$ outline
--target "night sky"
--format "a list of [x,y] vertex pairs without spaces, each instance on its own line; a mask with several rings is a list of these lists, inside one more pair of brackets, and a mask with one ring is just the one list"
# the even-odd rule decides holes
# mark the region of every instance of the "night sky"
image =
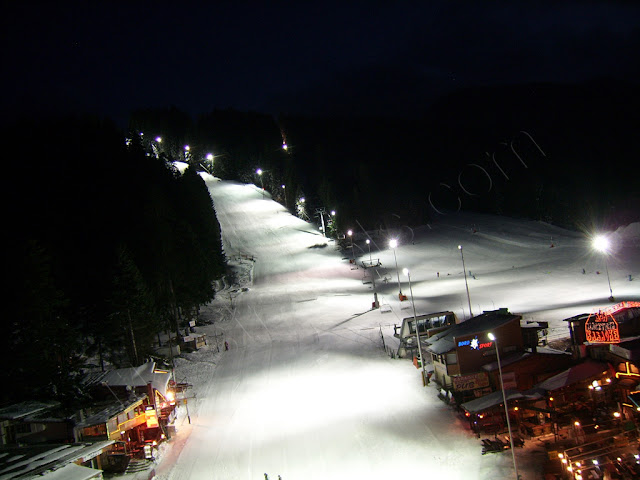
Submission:
[[640,5],[635,2],[588,1],[538,2],[471,2],[441,1],[407,2],[193,2],[51,2],[47,3],[4,1],[2,20],[4,81],[3,115],[35,111],[85,111],[106,115],[122,124],[133,108],[174,105],[193,114],[229,107],[244,111],[303,113],[419,114],[435,97],[460,87],[531,82],[576,82],[605,77],[637,83],[640,72]]

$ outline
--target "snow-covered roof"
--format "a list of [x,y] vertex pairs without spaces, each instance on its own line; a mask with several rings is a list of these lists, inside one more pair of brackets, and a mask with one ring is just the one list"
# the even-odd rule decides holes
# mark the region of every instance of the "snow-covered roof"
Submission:
[[77,428],[82,428],[93,425],[104,424],[122,412],[143,402],[146,397],[145,393],[144,394],[136,395],[127,400],[117,401],[115,400],[98,412],[89,416],[77,424]]
[[19,477],[29,478],[25,476],[32,473],[34,477],[46,471],[56,469],[79,460],[93,457],[101,452],[107,447],[114,443],[113,439],[91,443],[81,443],[57,445],[36,445],[28,447],[12,447],[2,451],[10,454],[0,457],[0,480],[7,480]]
[[483,332],[497,328],[522,317],[519,315],[512,314],[503,309],[499,310],[489,311],[475,317],[473,317],[462,323],[451,326],[450,328],[429,338],[430,345],[426,349],[433,354],[442,354],[453,350],[455,346],[454,338],[466,335]]
[[[482,397],[464,403],[460,406],[469,413],[474,413],[484,411],[495,406],[499,405],[504,402],[502,391],[498,390]],[[523,392],[515,390],[510,390],[508,389],[504,392],[507,399],[507,402],[515,400],[536,400],[544,397],[539,391],[532,390]]]
[[609,369],[609,365],[606,363],[598,362],[587,360],[587,361],[572,367],[556,375],[545,380],[536,386],[547,391],[551,391],[606,373]]
[[12,420],[16,420],[48,410],[59,406],[58,402],[25,401],[20,403],[14,404],[0,409],[0,419]]
[[135,367],[112,370],[98,376],[92,375],[88,382],[92,384],[101,384],[112,387],[144,387],[151,383],[152,387],[165,397],[167,394],[167,389],[171,376],[170,371],[156,369],[156,363],[151,361]]
[[[501,357],[501,365],[503,368],[508,365],[518,362],[534,355],[559,355],[570,356],[570,353],[550,348],[543,347],[539,347],[535,353],[526,351],[524,352],[514,352],[507,354],[503,357]],[[493,371],[498,369],[498,364],[496,360],[483,365],[481,368],[486,371]]]
[[38,477],[44,480],[89,480],[95,478],[102,478],[101,473],[103,471],[74,464],[68,464],[63,467],[47,473]]

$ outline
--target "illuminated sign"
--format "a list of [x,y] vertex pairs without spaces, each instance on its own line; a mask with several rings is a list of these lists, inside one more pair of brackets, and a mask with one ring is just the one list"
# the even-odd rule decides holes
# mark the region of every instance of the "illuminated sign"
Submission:
[[599,313],[613,314],[625,309],[632,308],[636,308],[640,307],[640,302],[634,301],[624,301],[626,302],[621,302],[615,305],[604,308]]
[[595,314],[591,314],[587,319],[585,323],[585,328],[586,340],[591,343],[619,343],[620,339],[619,328],[617,322],[610,312],[606,311],[601,311]]
[[157,414],[155,409],[147,409],[146,411],[145,409],[145,413],[147,424],[147,428],[154,428],[159,426]]
[[485,343],[480,343],[477,336],[472,339],[468,340],[464,340],[458,341],[457,345],[458,347],[469,346],[473,350],[479,350],[484,348],[488,348],[492,346],[494,342],[490,341]]
[[459,391],[474,390],[474,389],[488,387],[489,385],[489,380],[487,374],[484,372],[474,374],[459,376],[452,377],[452,381],[453,385],[455,391]]

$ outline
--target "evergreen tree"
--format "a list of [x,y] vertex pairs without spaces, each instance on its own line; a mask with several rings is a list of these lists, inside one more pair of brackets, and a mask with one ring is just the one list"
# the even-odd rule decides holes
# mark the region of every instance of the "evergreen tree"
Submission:
[[11,389],[3,389],[3,396],[17,400],[30,398],[43,399],[56,398],[66,403],[78,396],[77,382],[80,371],[80,358],[79,331],[69,319],[69,301],[57,286],[51,270],[51,258],[45,249],[37,241],[29,240],[24,243],[12,245],[12,257],[6,264],[7,272],[13,280],[10,286],[9,325],[7,334],[3,335],[2,350],[5,357],[5,365],[12,367],[1,370],[5,385],[11,385]]
[[141,364],[149,350],[159,326],[155,318],[152,299],[139,270],[133,261],[130,253],[125,246],[120,246],[118,254],[118,260],[113,277],[113,286],[109,301],[111,312],[109,316],[110,321],[102,333],[102,339],[112,361],[117,364],[124,363],[118,360],[120,353],[125,352],[129,363],[134,366]]

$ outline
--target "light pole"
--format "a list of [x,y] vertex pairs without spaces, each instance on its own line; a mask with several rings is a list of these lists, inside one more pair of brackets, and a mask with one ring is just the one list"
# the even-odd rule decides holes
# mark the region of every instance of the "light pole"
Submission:
[[350,238],[352,254],[353,260],[354,265],[355,263],[355,256],[353,244],[352,234],[353,234],[352,230],[348,230],[347,234]]
[[260,168],[259,167],[256,171],[256,172],[260,179],[261,183],[262,195],[263,200],[264,198],[264,189],[262,176],[263,172],[264,171]]
[[190,156],[190,147],[189,145],[185,145],[184,148],[184,152],[185,162],[188,163]]
[[422,368],[422,372],[423,386],[426,386],[426,373],[425,364],[422,353],[421,346],[418,322],[416,312],[413,294],[411,281],[410,272],[407,268],[403,268],[403,272],[408,278],[409,285],[410,289],[410,293],[411,301],[413,308],[413,312],[416,331],[416,336],[420,361]]
[[470,317],[474,317],[473,316],[470,299],[468,283],[467,278],[465,262],[464,263],[463,247],[460,245],[458,245],[458,249],[460,250],[462,260],[464,277],[468,302]]
[[495,344],[499,373],[504,406],[509,436],[510,440],[511,450],[516,480],[519,480],[516,459],[515,457],[514,442],[510,422],[507,402],[506,395],[504,387],[503,378],[499,353],[499,348],[497,339],[494,334],[488,332],[488,338],[494,342]]
[[399,299],[402,300],[402,293],[399,275],[399,272],[397,262],[396,252],[395,250],[398,245],[398,243],[396,239],[391,239],[389,242],[389,246],[393,249],[394,257],[396,268],[397,277],[399,290]]
[[155,139],[155,143],[153,145],[152,143],[152,148],[155,154],[156,158],[159,158],[159,147],[162,142],[162,138],[159,136],[158,135]]
[[336,219],[336,212],[335,210],[331,210],[331,217],[332,217],[331,221],[333,232],[337,242],[338,233]]
[[366,243],[367,245],[369,250],[370,264],[372,267],[372,263],[371,250],[370,243],[371,243],[369,239],[366,239]]
[[283,189],[283,193],[285,204],[285,208],[288,208],[287,204],[286,189],[286,185],[284,184],[282,184],[281,187]]
[[603,254],[605,263],[605,267],[610,293],[609,301],[615,301],[612,290],[608,268],[607,258],[610,244],[608,238],[604,236],[596,236],[593,241],[593,245],[595,249],[599,251]]
[[209,153],[206,155],[206,159],[209,163],[210,172],[213,176],[214,157],[215,156],[211,153]]
[[308,215],[306,211],[305,202],[305,197],[301,197],[297,200],[296,205],[296,209],[298,217],[305,220],[308,220]]

